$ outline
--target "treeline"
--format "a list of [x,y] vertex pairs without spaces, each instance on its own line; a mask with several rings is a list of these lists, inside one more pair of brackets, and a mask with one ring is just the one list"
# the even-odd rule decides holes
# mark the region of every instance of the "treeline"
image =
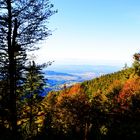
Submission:
[[81,85],[83,89],[84,91],[85,89],[85,92],[89,93],[89,94],[97,91],[98,90],[99,90],[104,93],[107,91],[109,86],[116,80],[118,80],[123,83],[124,82],[128,79],[129,79],[133,72],[134,72],[132,68],[126,68],[126,69],[110,74],[103,75],[98,78],[96,78],[92,80],[83,82]]

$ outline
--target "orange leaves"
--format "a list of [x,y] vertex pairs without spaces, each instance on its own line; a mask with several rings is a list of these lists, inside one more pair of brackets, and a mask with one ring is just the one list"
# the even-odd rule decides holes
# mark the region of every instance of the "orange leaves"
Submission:
[[126,110],[128,111],[132,105],[132,98],[138,94],[140,94],[140,77],[135,77],[130,79],[129,79],[123,84],[119,81],[118,80],[113,82],[113,83],[108,89],[107,95],[110,103],[112,106],[114,111],[115,110],[121,112]]
[[76,84],[70,88],[69,93],[70,94],[76,94],[80,93],[81,89],[81,88],[80,84]]
[[131,99],[133,95],[140,94],[140,78],[132,78],[134,79],[129,79],[124,85],[121,91],[120,92],[118,99],[118,100],[121,104],[122,105],[130,104],[131,103]]
[[[82,94],[80,93],[81,92],[81,87],[80,84],[76,84],[70,88],[71,88],[67,89],[64,90],[64,91],[62,91],[62,93],[59,94],[59,96],[57,97],[57,102],[58,104],[64,101],[65,98],[71,98],[74,97],[75,98],[74,96],[80,97],[81,95],[80,94]],[[80,96],[79,96],[80,95]]]
[[122,89],[120,94],[124,94],[123,93],[130,95],[135,94],[135,93],[140,91],[140,79],[138,76],[137,78],[129,79],[124,85]]
[[[121,122],[123,117],[128,117],[126,116],[132,117],[134,113],[135,114],[140,112],[139,106],[140,106],[140,77],[134,77],[130,79],[128,79],[129,77],[127,73],[126,73],[125,77],[123,72],[119,76],[113,75],[113,79],[109,74],[106,78],[101,79],[99,78],[95,80],[101,80],[93,83],[92,81],[88,82],[86,82],[83,84],[77,84],[69,88],[64,87],[64,90],[50,93],[46,99],[47,103],[49,104],[48,108],[48,112],[50,112],[52,118],[51,119],[51,124],[50,122],[51,127],[56,129],[59,132],[63,132],[68,134],[73,128],[76,129],[78,125],[78,127],[80,131],[84,129],[87,123],[95,125],[97,125],[96,128],[103,132],[107,132],[106,127],[106,120],[116,121]],[[135,95],[139,95],[139,96],[135,96]],[[136,113],[132,112],[135,111]],[[131,71],[129,74],[130,75]],[[121,78],[124,77],[123,79]]]
[[135,98],[138,94],[140,97],[140,77],[136,76],[138,77],[134,76],[136,77],[131,78],[124,82],[123,82],[119,80],[115,80],[108,88],[105,95],[106,95],[107,99],[107,101],[106,99],[108,105],[107,105],[109,110],[111,111],[109,112],[124,113],[126,111],[130,112],[132,107],[135,105],[133,105],[134,103],[133,98]]

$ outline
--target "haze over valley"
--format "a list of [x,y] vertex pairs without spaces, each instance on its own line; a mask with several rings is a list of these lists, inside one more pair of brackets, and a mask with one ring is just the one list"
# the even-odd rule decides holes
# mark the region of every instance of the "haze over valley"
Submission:
[[79,83],[87,80],[91,80],[92,79],[100,76],[103,75],[115,72],[122,69],[120,66],[116,66],[102,65],[54,65],[52,64],[51,66],[47,67],[48,68],[44,70],[45,77],[47,80],[46,79],[47,86],[46,90],[47,92],[53,90],[58,90],[63,89],[64,85],[64,84],[68,87],[76,83]]

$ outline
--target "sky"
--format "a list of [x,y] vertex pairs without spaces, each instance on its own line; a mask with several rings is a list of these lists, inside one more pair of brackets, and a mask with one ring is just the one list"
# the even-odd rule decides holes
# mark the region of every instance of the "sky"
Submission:
[[52,35],[50,36],[40,44],[41,49],[36,52],[36,56],[37,62],[41,63],[49,61],[55,61],[55,64],[80,65],[123,65],[126,63],[131,66],[133,59],[132,60],[133,54],[140,51],[140,0],[50,0],[54,5],[54,9],[58,9],[58,13],[55,14],[49,19],[48,28],[52,30]]

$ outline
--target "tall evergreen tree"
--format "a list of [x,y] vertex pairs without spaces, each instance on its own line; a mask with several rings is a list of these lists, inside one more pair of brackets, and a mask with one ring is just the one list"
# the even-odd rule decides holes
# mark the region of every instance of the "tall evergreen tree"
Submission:
[[51,4],[50,4],[49,0],[1,0],[0,3],[0,53],[2,54],[0,67],[2,67],[3,71],[0,77],[7,76],[9,93],[10,116],[11,126],[10,126],[12,130],[13,134],[13,139],[18,139],[16,138],[17,134],[17,108],[16,104],[17,90],[17,71],[18,61],[16,61],[16,59],[15,54],[24,48],[26,54],[27,49],[28,50],[33,50],[38,48],[34,44],[41,40],[42,40],[50,34],[49,30],[48,30],[46,22],[50,16],[56,12],[56,11],[52,10],[53,5]]
[[[4,122],[6,121],[10,126],[10,122],[9,118],[10,114],[11,114],[10,109],[11,104],[9,104],[10,100],[10,85],[9,85],[10,83],[8,69],[8,61],[3,59],[3,61],[0,61],[2,65],[1,64],[0,70],[1,68],[1,72],[0,87],[1,87],[0,92],[1,99],[0,102],[1,108],[0,108],[3,114],[1,114],[3,117]],[[24,50],[20,48],[17,52],[14,53],[14,57],[15,65],[14,67],[16,68],[15,71],[15,81],[14,85],[16,88],[16,94],[17,94],[20,92],[18,92],[22,86],[25,79],[25,77],[23,73],[25,70],[25,65],[24,67],[26,60],[26,54],[25,50]],[[18,101],[17,98],[18,96],[16,95],[16,102]]]
[[27,136],[28,136],[28,134],[31,139],[35,134],[37,130],[37,128],[35,128],[35,121],[36,121],[39,110],[39,102],[41,101],[43,92],[45,91],[45,85],[46,85],[44,76],[42,72],[42,69],[43,65],[36,65],[34,61],[30,61],[28,66],[26,68],[27,70],[25,74],[26,79],[23,85],[22,86],[22,90],[23,90],[21,95],[20,98],[18,115],[20,120],[27,119],[25,120],[30,120],[25,122],[29,128],[27,134],[28,132]]

